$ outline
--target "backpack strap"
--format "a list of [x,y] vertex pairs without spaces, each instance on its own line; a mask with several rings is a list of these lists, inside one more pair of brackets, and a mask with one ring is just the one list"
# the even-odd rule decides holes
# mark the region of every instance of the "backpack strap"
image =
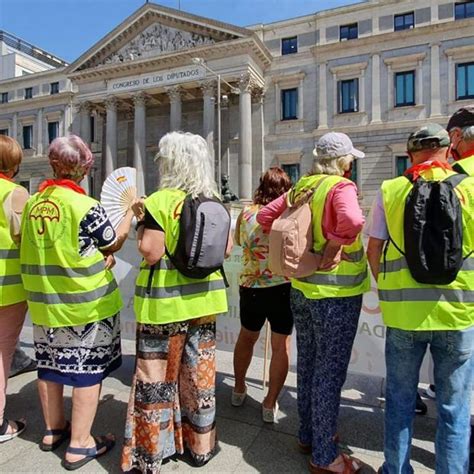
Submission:
[[225,287],[228,288],[230,287],[224,268],[223,264],[219,269],[221,273],[224,281]]
[[[313,188],[309,188],[302,191],[302,193],[289,207],[293,208],[297,208],[309,202],[313,197],[315,193],[319,187],[322,183],[324,181],[330,176],[328,175],[324,175],[316,184]],[[293,201],[294,193],[296,188],[292,188],[291,193],[291,201]]]
[[447,178],[447,179],[443,181],[446,182],[452,185],[453,189],[454,188],[460,184],[464,179],[468,178],[468,175],[459,173],[458,174],[452,175]]

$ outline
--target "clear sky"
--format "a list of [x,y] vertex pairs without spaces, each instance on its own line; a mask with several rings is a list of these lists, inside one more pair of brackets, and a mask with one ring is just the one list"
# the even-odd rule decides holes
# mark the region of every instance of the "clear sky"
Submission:
[[[0,0],[0,28],[21,38],[69,62],[73,61],[142,5],[145,0]],[[157,0],[156,3],[177,9],[180,1],[182,10],[199,15],[219,20],[240,26],[271,22],[291,18],[357,2],[359,0]]]

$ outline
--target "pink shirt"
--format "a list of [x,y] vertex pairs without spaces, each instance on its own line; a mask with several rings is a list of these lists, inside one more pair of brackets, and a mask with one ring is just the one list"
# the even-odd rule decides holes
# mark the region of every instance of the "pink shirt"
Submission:
[[[324,237],[328,240],[333,240],[343,245],[349,245],[353,243],[363,228],[365,221],[363,214],[358,202],[357,189],[356,184],[345,181],[337,184],[331,189],[326,198],[323,216],[322,228]],[[279,217],[287,207],[287,194],[284,194],[261,209],[257,215],[257,221],[262,227],[264,231],[269,232],[273,221]]]

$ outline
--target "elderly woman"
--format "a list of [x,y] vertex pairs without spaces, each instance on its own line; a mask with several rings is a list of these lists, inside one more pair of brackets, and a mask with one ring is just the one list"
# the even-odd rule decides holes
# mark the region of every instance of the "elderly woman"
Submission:
[[14,183],[12,179],[18,172],[22,157],[22,150],[18,143],[13,139],[7,136],[0,135],[0,442],[6,442],[18,436],[26,427],[24,420],[10,421],[4,418],[4,413],[6,401],[6,388],[13,356],[23,324],[27,308],[26,301],[26,295],[21,282],[19,251],[19,244],[21,216],[24,206],[29,196],[27,191]]
[[[314,251],[322,256],[320,267],[311,275],[305,278],[292,280],[291,305],[295,320],[298,356],[297,362],[298,408],[300,421],[299,434],[299,445],[303,452],[311,453],[310,469],[312,473],[340,472],[347,474],[360,470],[360,462],[338,452],[336,429],[342,387],[345,381],[361,309],[363,293],[369,290],[369,278],[366,259],[360,233],[364,224],[364,218],[358,202],[356,185],[349,180],[354,159],[364,157],[363,153],[355,148],[347,135],[340,133],[328,133],[319,140],[314,151],[315,159],[312,172],[300,179],[288,196],[290,203],[295,201],[307,190],[313,190],[311,205],[313,229]],[[261,210],[257,219],[264,226],[268,226],[287,207],[283,197]]]
[[[130,209],[116,233],[101,205],[86,194],[79,184],[89,171],[94,161],[91,151],[79,137],[72,135],[53,140],[48,151],[49,160],[55,177],[40,184],[39,191],[27,203],[24,214],[21,243],[21,264],[22,276],[34,329],[34,343],[38,367],[38,386],[46,428],[40,447],[45,451],[52,451],[70,437],[70,441],[62,465],[69,470],[74,470],[111,449],[114,444],[114,436],[92,437],[91,428],[97,409],[102,380],[121,364],[119,311],[122,304],[117,284],[109,268],[113,259],[112,253],[118,250],[126,239],[133,214]],[[64,385],[73,386],[71,423],[65,417],[63,393]]]
[[293,326],[293,319],[290,306],[290,284],[287,278],[272,274],[268,267],[268,236],[256,220],[257,213],[261,208],[289,190],[291,182],[287,174],[282,169],[274,167],[268,170],[263,174],[255,194],[253,203],[244,207],[236,222],[235,241],[243,247],[243,266],[239,284],[241,328],[234,352],[234,362],[235,384],[231,400],[232,406],[241,406],[244,402],[246,395],[245,377],[252,358],[254,346],[258,339],[263,326],[268,319],[271,329],[271,338],[272,354],[270,367],[269,390],[262,404],[262,418],[264,422],[272,423],[276,421],[278,410],[277,399],[286,379],[289,365],[289,344]]
[[[212,178],[211,157],[206,142],[202,137],[188,133],[172,132],[164,136],[159,143],[158,161],[160,181],[159,189],[144,201],[144,217],[138,233],[138,248],[144,259],[137,279],[135,309],[137,321],[137,343],[136,366],[129,403],[121,468],[125,471],[136,469],[145,473],[158,473],[163,459],[188,449],[195,464],[201,466],[211,459],[216,450],[215,409],[215,359],[216,315],[228,311],[224,281],[220,272],[216,272],[203,279],[188,278],[175,269],[168,256],[175,253],[179,231],[181,210],[186,196],[211,198],[217,195],[216,184]],[[229,234],[227,252],[232,245]]]

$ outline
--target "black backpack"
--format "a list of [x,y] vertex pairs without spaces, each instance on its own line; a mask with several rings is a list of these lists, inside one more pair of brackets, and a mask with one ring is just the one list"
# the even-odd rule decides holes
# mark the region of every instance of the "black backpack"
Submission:
[[389,239],[405,257],[412,277],[419,283],[441,285],[449,284],[455,280],[464,260],[462,252],[463,236],[462,208],[454,188],[462,182],[468,176],[460,174],[453,175],[442,181],[427,181],[421,178],[414,181],[412,175],[405,176],[414,185],[405,202],[404,226],[405,253],[402,252],[392,239]]
[[173,264],[181,273],[187,277],[199,279],[204,278],[218,270],[222,271],[231,223],[230,213],[218,198],[207,198],[201,195],[193,199],[189,194],[184,201],[180,218],[180,230],[177,245],[173,254],[166,252]]

